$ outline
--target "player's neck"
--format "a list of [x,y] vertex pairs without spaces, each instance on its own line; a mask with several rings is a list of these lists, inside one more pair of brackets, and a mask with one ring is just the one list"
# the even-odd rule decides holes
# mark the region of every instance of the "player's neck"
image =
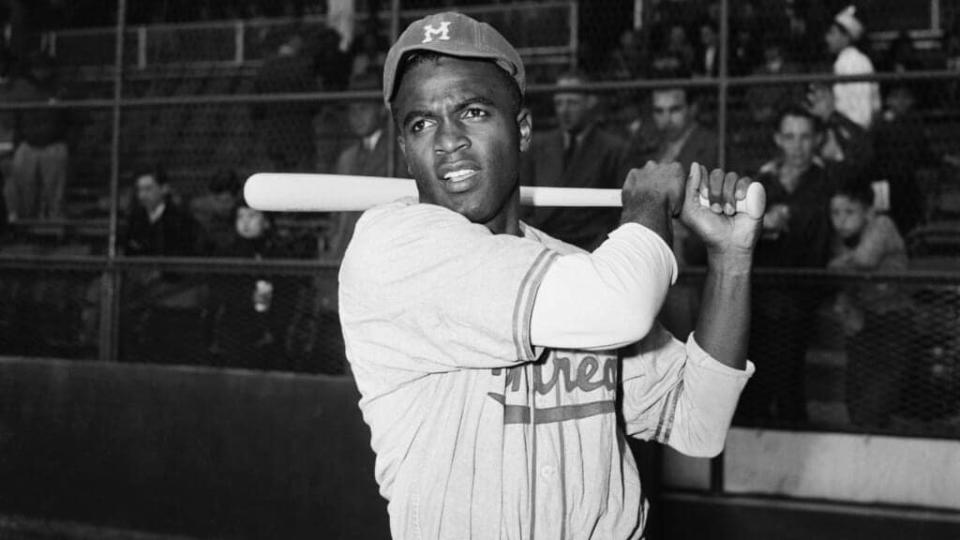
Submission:
[[520,212],[519,189],[513,192],[511,197],[505,204],[503,208],[490,220],[483,224],[494,234],[510,234],[516,236],[523,236],[520,226]]

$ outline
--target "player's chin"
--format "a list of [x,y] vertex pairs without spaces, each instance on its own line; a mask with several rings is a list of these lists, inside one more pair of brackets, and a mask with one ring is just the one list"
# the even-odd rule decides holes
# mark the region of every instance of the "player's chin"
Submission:
[[490,220],[492,216],[496,214],[493,204],[481,197],[473,196],[466,194],[464,196],[452,198],[448,207],[452,209],[465,217],[470,221],[474,223],[485,223]]

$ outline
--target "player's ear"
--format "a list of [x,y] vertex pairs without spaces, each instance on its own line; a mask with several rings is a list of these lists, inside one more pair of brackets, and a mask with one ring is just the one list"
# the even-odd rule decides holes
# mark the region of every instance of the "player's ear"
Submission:
[[397,143],[403,157],[404,162],[406,167],[407,173],[412,179],[413,175],[413,172],[411,168],[409,160],[407,158],[406,148],[405,144],[405,140],[401,134],[397,134]]
[[519,144],[521,152],[526,152],[529,148],[532,137],[532,116],[528,108],[521,108],[517,115],[517,122],[519,133]]

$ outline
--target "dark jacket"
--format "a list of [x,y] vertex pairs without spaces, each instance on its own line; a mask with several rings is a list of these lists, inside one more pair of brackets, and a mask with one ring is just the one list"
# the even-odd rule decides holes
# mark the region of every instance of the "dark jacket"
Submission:
[[[210,280],[210,300],[208,311],[212,319],[212,336],[211,350],[220,357],[219,362],[241,367],[282,369],[286,367],[282,354],[285,329],[294,303],[296,287],[295,278],[255,273],[219,275]],[[264,259],[283,258],[284,252],[279,244],[266,237],[250,240],[237,237],[233,242],[219,251],[217,255],[223,257],[251,259]],[[259,281],[271,290],[270,294],[255,296]]]
[[[631,166],[628,158],[626,142],[614,135],[592,126],[584,132],[567,168],[563,168],[564,138],[559,129],[536,134],[530,151],[524,156],[521,168],[521,183],[525,185],[563,187],[604,188],[620,189]],[[619,209],[601,208],[536,208],[525,218],[526,222],[563,241],[591,250],[601,243],[605,238],[619,223]]]
[[[67,142],[68,128],[71,120],[67,109],[59,108],[40,108],[21,111],[17,116],[16,135],[19,142],[25,142],[34,147],[42,147],[61,142]],[[66,98],[65,91],[52,80],[45,83],[41,83],[28,78],[21,78],[14,81],[8,95],[8,99],[12,101],[29,102],[50,102]]]
[[784,203],[790,210],[788,230],[780,233],[776,238],[762,236],[757,245],[754,257],[754,264],[759,267],[825,267],[829,256],[831,233],[829,217],[829,202],[832,192],[831,184],[825,169],[816,162],[802,175],[798,187],[790,194],[779,181],[779,162],[770,162],[760,169],[756,177],[765,187],[767,195],[767,208]]
[[164,212],[155,223],[151,223],[145,209],[138,205],[131,211],[124,240],[122,244],[124,253],[129,256],[190,256],[196,254],[199,243],[197,225],[193,218],[176,204],[168,199]]
[[925,214],[925,202],[917,172],[925,170],[936,170],[939,165],[939,159],[932,150],[922,118],[914,114],[908,114],[900,117],[884,116],[875,126],[875,158],[870,179],[888,181],[890,192],[890,216],[896,223],[899,230],[905,235],[923,221]]
[[[685,170],[689,170],[691,163],[696,162],[710,170],[718,167],[718,139],[716,133],[696,123],[676,159],[683,166]],[[658,161],[664,143],[657,136],[652,129],[647,132],[641,132],[630,141],[630,153],[634,158],[635,166],[641,166],[649,160]]]
[[[372,150],[368,151],[364,148],[362,141],[357,141],[346,148],[338,157],[335,168],[335,174],[373,176],[388,176],[388,155],[390,139],[388,135],[388,130],[384,128],[376,144]],[[332,235],[329,241],[329,252],[332,257],[341,258],[352,236],[356,223],[362,212],[339,212],[333,219]],[[391,176],[405,178],[409,176],[407,171],[406,164],[399,148],[394,143],[394,168]]]

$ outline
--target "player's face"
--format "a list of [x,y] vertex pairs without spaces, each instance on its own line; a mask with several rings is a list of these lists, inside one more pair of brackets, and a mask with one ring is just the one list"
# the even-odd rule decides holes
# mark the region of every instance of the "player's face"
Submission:
[[775,134],[774,139],[777,145],[781,149],[785,164],[794,168],[803,169],[807,168],[812,162],[815,150],[819,142],[819,137],[816,132],[812,121],[808,118],[800,116],[787,116],[782,119],[779,132]]
[[531,128],[529,113],[525,110],[517,111],[507,84],[493,63],[440,56],[438,61],[423,61],[408,68],[401,80],[393,105],[399,133],[398,140],[411,174],[416,180],[421,202],[436,204],[458,212],[473,222],[483,224],[496,233],[517,232],[519,215],[518,169],[520,153],[529,147]]
[[664,91],[654,91],[652,100],[654,124],[661,135],[670,141],[678,140],[685,132],[689,126],[693,116],[687,101],[685,92],[681,90],[666,90]]
[[158,183],[153,175],[142,175],[136,179],[136,194],[138,202],[149,212],[155,210],[164,200],[167,191]]
[[853,238],[861,234],[866,226],[868,220],[869,210],[862,202],[856,201],[844,195],[835,195],[831,200],[830,206],[831,220],[834,229],[842,239],[846,239]]

